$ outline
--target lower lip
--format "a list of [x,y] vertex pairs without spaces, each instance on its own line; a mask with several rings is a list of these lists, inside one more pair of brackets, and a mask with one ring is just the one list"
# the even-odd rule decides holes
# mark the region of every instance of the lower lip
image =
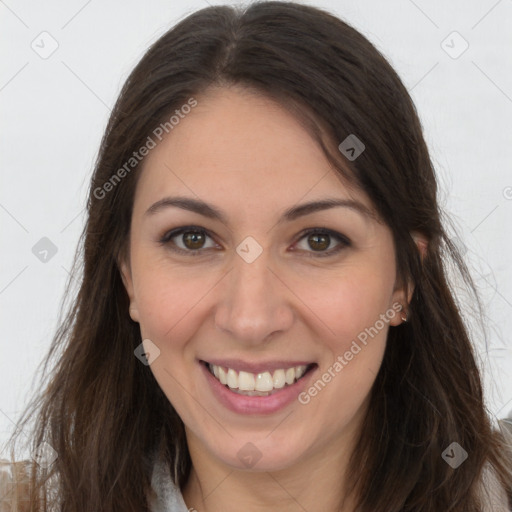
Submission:
[[300,379],[293,384],[275,391],[270,396],[247,396],[239,394],[230,390],[212,375],[204,363],[200,362],[201,368],[211,390],[220,403],[233,412],[241,414],[271,414],[283,409],[295,400],[298,400],[298,395],[302,392],[311,376],[315,372],[316,368],[312,368]]

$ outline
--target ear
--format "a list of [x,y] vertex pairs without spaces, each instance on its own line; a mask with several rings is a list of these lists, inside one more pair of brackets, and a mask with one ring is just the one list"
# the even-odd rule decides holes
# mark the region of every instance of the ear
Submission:
[[408,305],[412,297],[414,286],[412,283],[408,282],[407,284],[400,288],[396,288],[393,293],[390,308],[394,313],[390,318],[390,325],[397,326],[404,322],[404,318],[407,318]]
[[428,246],[428,241],[427,237],[423,234],[419,232],[415,231],[411,231],[411,236],[415,242],[419,251],[421,260],[423,263],[423,260],[426,255],[427,250]]
[[135,298],[133,282],[130,263],[125,259],[127,258],[122,258],[118,263],[118,267],[120,270],[121,277],[129,298],[130,302],[129,313],[132,320],[139,323],[139,314]]
[[[403,318],[407,318],[408,306],[411,301],[414,290],[414,283],[408,282],[405,286],[394,291],[392,299],[392,308],[397,312],[390,321],[390,324],[395,326],[400,324],[405,321]],[[419,232],[415,231],[411,232],[411,236],[415,242],[422,262],[424,260],[428,246],[428,240],[426,236]]]

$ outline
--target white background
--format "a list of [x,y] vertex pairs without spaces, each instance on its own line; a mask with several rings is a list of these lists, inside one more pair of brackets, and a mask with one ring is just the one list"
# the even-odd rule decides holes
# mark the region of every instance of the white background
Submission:
[[[0,198],[1,251],[0,282],[1,343],[0,374],[0,444],[5,440],[31,393],[37,389],[36,370],[47,350],[57,325],[63,291],[83,223],[86,191],[101,137],[111,108],[126,77],[151,43],[184,16],[208,4],[204,1],[107,1],[89,0],[29,2],[2,0],[0,4],[1,71],[0,78],[0,149],[1,175]],[[415,101],[440,181],[442,206],[456,224],[479,289],[482,294],[488,319],[489,345],[476,338],[476,349],[485,373],[485,391],[491,413],[501,418],[512,412],[512,267],[511,263],[512,243],[510,224],[512,217],[512,0],[450,1],[403,0],[329,1],[310,3],[333,11],[367,36],[387,57],[398,72]],[[35,257],[31,248],[43,237],[48,237],[57,247],[57,253],[45,264]],[[58,44],[57,50],[45,60],[30,45],[51,48],[51,38],[39,35],[46,30]],[[457,58],[453,58],[465,47],[464,39],[470,47]]]

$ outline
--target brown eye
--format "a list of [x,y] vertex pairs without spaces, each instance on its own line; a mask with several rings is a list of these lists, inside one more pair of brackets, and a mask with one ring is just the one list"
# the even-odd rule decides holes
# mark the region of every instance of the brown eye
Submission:
[[[211,236],[202,228],[192,226],[190,227],[184,227],[173,230],[165,234],[159,241],[161,244],[166,246],[173,251],[190,255],[198,255],[205,252],[208,249],[216,248],[216,245],[213,241]],[[210,241],[210,245],[206,245],[209,239]]]
[[326,234],[312,234],[308,236],[308,242],[311,248],[316,251],[323,251],[329,248],[330,242],[330,236]]
[[[340,233],[328,229],[320,228],[312,228],[303,233],[297,244],[298,248],[309,256],[318,257],[331,256],[346,248],[351,246],[351,241],[346,237]],[[332,248],[333,242],[338,242]]]
[[204,233],[196,232],[185,232],[182,236],[182,240],[184,245],[188,248],[193,250],[202,248],[205,241],[205,237]]

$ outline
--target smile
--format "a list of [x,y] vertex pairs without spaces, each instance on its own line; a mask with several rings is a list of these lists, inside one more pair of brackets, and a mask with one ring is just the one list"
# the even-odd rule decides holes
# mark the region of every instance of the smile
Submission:
[[210,363],[204,362],[208,370],[219,382],[227,387],[232,391],[239,394],[247,396],[270,396],[274,391],[282,389],[292,385],[303,377],[315,364],[293,366],[286,368],[282,368],[255,373],[244,371],[238,371],[234,369]]

